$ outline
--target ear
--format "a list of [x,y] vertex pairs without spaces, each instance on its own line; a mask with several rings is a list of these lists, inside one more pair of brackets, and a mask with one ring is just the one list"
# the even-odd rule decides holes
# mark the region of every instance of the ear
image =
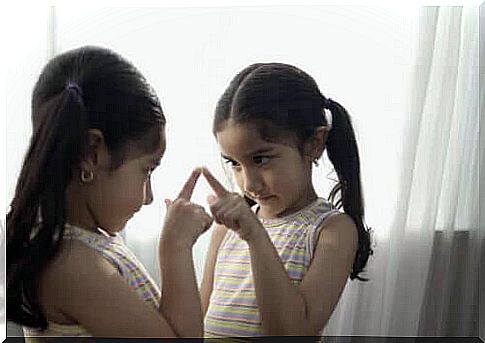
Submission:
[[106,146],[104,136],[100,130],[96,129],[88,129],[85,135],[85,139],[84,144],[82,148],[81,155],[80,170],[86,170],[91,171],[95,174],[100,168],[104,168],[109,165],[110,161],[110,155]]
[[313,136],[309,138],[306,144],[306,155],[310,157],[312,160],[320,158],[323,153],[328,135],[329,130],[327,126],[320,126],[315,129]]

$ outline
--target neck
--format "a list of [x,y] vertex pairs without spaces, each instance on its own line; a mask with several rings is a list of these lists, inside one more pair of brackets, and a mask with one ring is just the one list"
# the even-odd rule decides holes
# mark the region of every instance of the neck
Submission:
[[66,188],[65,197],[65,204],[66,222],[70,224],[84,229],[90,231],[94,232],[99,233],[97,226],[95,222],[94,217],[89,209],[89,207],[81,185],[76,184],[72,181]]

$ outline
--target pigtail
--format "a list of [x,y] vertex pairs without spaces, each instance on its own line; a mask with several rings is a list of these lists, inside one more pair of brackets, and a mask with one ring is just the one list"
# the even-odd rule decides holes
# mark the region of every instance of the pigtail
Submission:
[[370,234],[369,230],[364,223],[364,208],[360,175],[360,162],[358,149],[350,117],[345,108],[338,103],[330,99],[325,99],[325,108],[331,111],[332,117],[332,126],[326,144],[327,154],[335,169],[339,181],[330,192],[329,199],[338,209],[343,208],[344,212],[350,216],[354,221],[357,227],[358,233],[358,248],[350,277],[352,279],[356,278],[362,281],[369,280],[358,276],[366,264],[369,257],[373,252],[370,246]]
[[[64,230],[65,218],[64,200],[66,187],[72,175],[72,169],[80,155],[81,136],[85,129],[85,112],[79,86],[75,89],[67,85],[61,92],[46,101],[43,94],[37,94],[34,89],[33,118],[44,118],[33,122],[34,131],[26,154],[7,217],[7,245],[6,249],[7,287],[7,319],[22,325],[44,329],[49,325],[43,314],[36,294],[38,277],[48,262],[58,251]],[[44,102],[40,107],[35,101]],[[38,80],[37,89],[42,80]]]
[[[281,63],[257,63],[249,66],[238,73],[230,83],[220,99],[216,108],[213,127],[214,135],[223,129],[229,119],[239,123],[251,122],[256,124],[260,134],[264,139],[277,141],[288,140],[287,133],[295,133],[298,139],[299,147],[303,152],[304,143],[314,134],[316,127],[329,124],[322,114],[323,107],[332,113],[332,125],[326,144],[327,153],[335,169],[339,181],[330,193],[329,199],[335,207],[340,208],[354,220],[358,231],[358,247],[350,277],[365,281],[365,279],[358,276],[365,266],[369,257],[373,253],[370,247],[370,234],[364,223],[364,208],[360,177],[360,165],[358,149],[350,118],[347,112],[340,104],[322,96],[316,82],[312,77],[297,67]],[[249,204],[253,203],[249,198],[245,197]]]

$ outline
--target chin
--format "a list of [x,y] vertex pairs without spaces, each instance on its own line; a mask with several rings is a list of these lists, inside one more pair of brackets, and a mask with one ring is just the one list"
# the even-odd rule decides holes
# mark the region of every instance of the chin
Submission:
[[125,228],[128,221],[129,220],[124,220],[109,226],[111,227],[107,230],[105,230],[113,234],[121,231]]
[[129,219],[124,221],[117,227],[117,229],[115,230],[120,231],[126,228],[127,222],[128,224]]

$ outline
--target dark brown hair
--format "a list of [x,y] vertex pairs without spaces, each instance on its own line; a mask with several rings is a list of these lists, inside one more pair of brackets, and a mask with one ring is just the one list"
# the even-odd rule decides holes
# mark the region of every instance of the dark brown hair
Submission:
[[248,66],[236,75],[218,101],[213,124],[213,134],[220,132],[230,119],[236,123],[250,123],[257,126],[262,138],[268,140],[280,140],[290,133],[296,136],[300,148],[315,132],[316,128],[328,124],[322,110],[327,109],[332,113],[332,126],[325,147],[338,177],[338,182],[330,192],[329,199],[337,208],[342,208],[356,223],[358,234],[358,248],[350,277],[365,281],[366,279],[359,276],[373,251],[370,246],[370,231],[364,224],[364,210],[360,176],[360,165],[358,149],[350,117],[345,108],[335,101],[323,96],[313,78],[301,70],[291,65],[279,63],[260,63]]
[[7,319],[22,325],[44,329],[48,324],[37,299],[37,280],[47,263],[58,251],[64,230],[65,218],[64,198],[66,188],[80,162],[86,131],[91,128],[101,130],[107,146],[114,158],[113,170],[123,163],[125,145],[136,144],[146,151],[153,151],[159,145],[160,129],[166,122],[158,98],[139,71],[130,63],[117,54],[107,49],[96,47],[82,47],[59,55],[48,62],[35,85],[32,100],[32,117],[33,131],[28,150],[25,156],[11,204],[7,216],[7,245],[6,249],[7,267]]

